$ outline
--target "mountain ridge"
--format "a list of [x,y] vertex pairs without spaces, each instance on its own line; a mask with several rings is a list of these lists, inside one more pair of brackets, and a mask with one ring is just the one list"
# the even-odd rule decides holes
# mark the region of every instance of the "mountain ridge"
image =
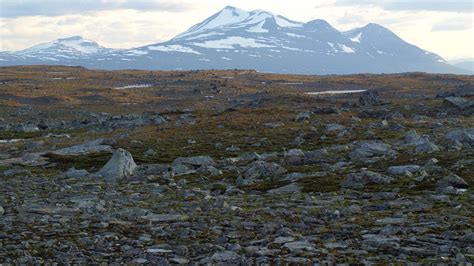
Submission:
[[79,65],[95,69],[119,69],[130,68],[154,70],[229,69],[238,68],[253,69],[263,72],[306,74],[390,73],[419,71],[441,73],[467,73],[450,65],[440,56],[408,43],[383,26],[372,23],[344,32],[339,31],[323,19],[312,20],[305,23],[291,20],[264,10],[246,11],[232,6],[228,6],[167,41],[123,50],[106,48],[92,41],[76,36],[60,39],[44,44],[37,45],[21,51],[0,53],[0,65],[39,64],[52,64]]

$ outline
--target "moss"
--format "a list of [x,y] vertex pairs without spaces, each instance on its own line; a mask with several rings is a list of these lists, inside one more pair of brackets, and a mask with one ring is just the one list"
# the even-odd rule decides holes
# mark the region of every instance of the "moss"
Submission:
[[88,170],[92,168],[99,169],[106,164],[109,159],[113,156],[109,153],[96,153],[94,154],[83,155],[77,156],[66,156],[50,154],[46,155],[51,163],[56,164],[55,168],[62,170],[66,170],[72,167],[79,169],[84,169]]
[[340,187],[340,183],[344,180],[344,176],[333,174],[329,174],[322,177],[306,177],[298,182],[301,186],[303,192],[331,192],[338,191]]

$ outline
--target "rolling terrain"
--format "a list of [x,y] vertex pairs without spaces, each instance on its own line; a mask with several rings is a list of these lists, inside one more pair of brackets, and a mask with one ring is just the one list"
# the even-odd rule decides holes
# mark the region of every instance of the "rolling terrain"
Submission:
[[474,173],[474,77],[470,76],[415,73],[384,75],[311,76],[261,73],[251,70],[155,71],[134,70],[99,71],[78,67],[56,66],[0,67],[0,264],[72,263],[77,264],[249,264],[378,263],[472,263],[474,259],[472,226]]

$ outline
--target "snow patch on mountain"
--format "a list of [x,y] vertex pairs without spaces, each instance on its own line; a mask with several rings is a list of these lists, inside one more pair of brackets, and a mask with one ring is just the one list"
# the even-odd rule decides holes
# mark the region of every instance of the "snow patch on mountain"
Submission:
[[343,53],[355,53],[355,52],[354,48],[346,46],[347,45],[342,44],[338,44],[338,45],[342,50]]
[[255,26],[254,26],[247,30],[247,32],[258,33],[265,33],[269,32],[268,30],[263,28],[263,26],[265,22],[266,21],[263,21],[261,22]]
[[193,43],[193,45],[205,48],[214,49],[235,49],[235,46],[239,46],[245,48],[260,48],[275,47],[273,46],[257,42],[258,41],[252,38],[246,38],[238,36],[232,36],[224,39],[206,41],[202,43]]
[[349,39],[353,42],[361,43],[359,42],[361,42],[362,32],[358,33],[355,37]]
[[202,54],[198,52],[189,47],[187,47],[180,45],[160,45],[158,46],[148,46],[148,49],[153,51],[172,52],[190,53],[195,54]]

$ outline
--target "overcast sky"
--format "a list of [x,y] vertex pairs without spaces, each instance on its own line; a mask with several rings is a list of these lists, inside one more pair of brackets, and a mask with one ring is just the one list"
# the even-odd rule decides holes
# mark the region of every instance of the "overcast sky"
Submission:
[[117,48],[130,48],[165,41],[182,32],[191,26],[205,19],[228,5],[234,6],[247,10],[261,9],[285,16],[290,19],[303,22],[315,19],[324,19],[341,31],[364,25],[371,22],[380,24],[388,28],[405,40],[422,48],[439,54],[446,59],[474,58],[474,13],[473,0],[411,0],[385,1],[353,0],[180,0],[0,0],[0,50],[18,50],[43,42],[59,38],[77,35],[99,42],[103,46]]

